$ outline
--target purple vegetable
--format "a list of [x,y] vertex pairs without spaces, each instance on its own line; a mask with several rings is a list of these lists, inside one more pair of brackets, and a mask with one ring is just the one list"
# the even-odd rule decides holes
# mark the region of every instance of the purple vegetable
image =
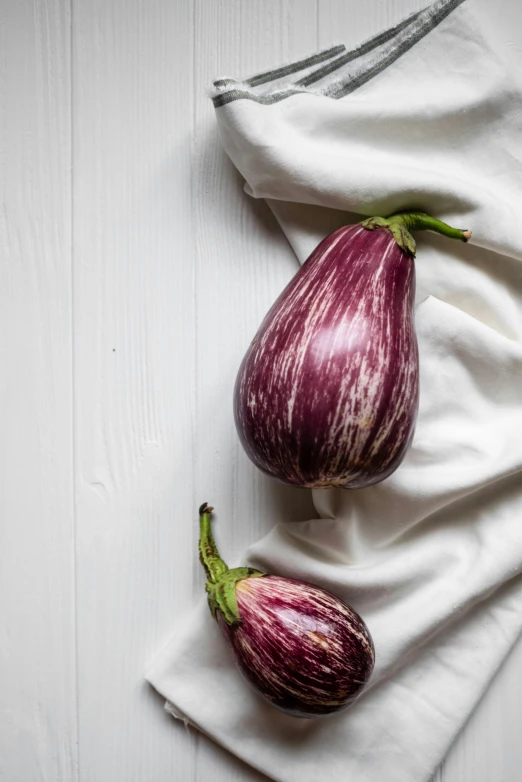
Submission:
[[208,578],[206,587],[210,609],[220,626],[232,650],[237,667],[250,684],[273,705],[289,714],[299,717],[317,717],[334,713],[349,706],[361,692],[372,672],[374,664],[374,649],[372,640],[364,621],[347,604],[325,590],[307,583],[267,574],[245,567],[230,570],[219,556],[210,527],[211,508],[205,502],[200,509],[200,558]]
[[400,465],[413,435],[419,395],[418,351],[413,318],[415,283],[415,244],[409,230],[429,229],[466,242],[472,233],[453,228],[423,213],[411,212],[384,218],[375,217],[337,230],[319,244],[268,312],[243,360],[237,377],[234,395],[235,422],[244,450],[258,468],[286,483],[311,488],[329,487],[361,488],[384,480]]

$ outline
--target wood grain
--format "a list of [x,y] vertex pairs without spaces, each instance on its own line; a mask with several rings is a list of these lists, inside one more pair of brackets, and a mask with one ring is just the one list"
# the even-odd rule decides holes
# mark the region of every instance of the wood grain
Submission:
[[[424,0],[151,0],[0,0],[0,186],[2,191],[0,289],[1,498],[0,605],[5,631],[0,642],[0,780],[8,782],[168,782],[259,782],[266,779],[163,711],[161,699],[143,682],[145,665],[170,634],[173,624],[202,593],[203,577],[196,555],[196,508],[204,499],[217,507],[216,534],[226,560],[239,565],[240,553],[280,518],[303,519],[314,514],[309,494],[279,485],[257,473],[240,449],[232,422],[231,395],[238,364],[264,313],[298,267],[267,205],[244,195],[241,180],[220,148],[207,87],[217,75],[244,76],[342,41],[350,47],[426,5]],[[518,736],[522,703],[516,684],[522,672],[522,648],[519,644],[449,754],[433,782],[519,782],[522,751]],[[521,12],[516,0],[505,0],[514,32]]]
[[11,782],[39,782],[43,780],[77,780],[77,726],[75,668],[75,590],[72,451],[71,255],[70,128],[70,19],[68,6],[56,0],[24,0],[0,5],[0,252],[0,437],[2,444],[0,463],[0,614],[2,621],[0,648],[0,779]]
[[75,419],[77,527],[79,737],[82,780],[143,780],[190,779],[195,742],[174,727],[142,676],[152,653],[164,642],[177,615],[191,601],[192,587],[194,409],[195,397],[193,226],[191,203],[191,142],[193,131],[192,35],[193,15],[192,4],[118,0],[75,3],[73,42],[74,149],[73,190],[74,205]]

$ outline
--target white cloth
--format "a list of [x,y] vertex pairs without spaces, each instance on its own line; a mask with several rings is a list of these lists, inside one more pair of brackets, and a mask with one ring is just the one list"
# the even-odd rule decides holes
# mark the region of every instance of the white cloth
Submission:
[[[218,81],[216,114],[223,146],[245,179],[248,194],[268,201],[301,262],[323,236],[348,219],[341,209],[364,215],[385,215],[405,207],[421,208],[461,228],[473,229],[473,241],[466,246],[431,234],[417,235],[417,324],[421,364],[420,411],[413,445],[401,467],[385,482],[361,491],[324,490],[313,493],[319,519],[278,525],[250,550],[243,563],[324,586],[354,606],[366,620],[376,644],[377,665],[370,689],[350,710],[327,720],[301,721],[281,714],[263,702],[242,680],[203,602],[149,667],[147,678],[167,700],[170,712],[185,718],[234,753],[278,782],[328,782],[343,779],[365,782],[423,782],[430,778],[522,628],[522,237],[518,212],[522,205],[522,89],[517,73],[522,55],[506,44],[479,0],[462,3],[440,1],[353,59],[337,50],[295,72],[281,71],[276,80]],[[345,64],[319,81],[295,82],[341,56]]]

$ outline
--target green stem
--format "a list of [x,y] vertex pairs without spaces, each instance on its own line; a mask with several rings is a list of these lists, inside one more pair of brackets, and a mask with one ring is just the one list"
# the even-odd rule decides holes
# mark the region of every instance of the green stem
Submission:
[[453,227],[423,212],[412,211],[414,212],[402,212],[392,215],[387,219],[392,223],[403,224],[409,231],[422,230],[430,230],[436,232],[449,238],[467,242],[471,235],[471,231],[453,228]]
[[213,617],[217,618],[218,609],[228,625],[232,625],[240,620],[239,612],[235,590],[237,582],[250,578],[256,578],[266,575],[262,572],[249,567],[241,567],[230,569],[221,558],[214,540],[211,528],[211,516],[213,508],[204,502],[199,509],[200,528],[199,549],[199,556],[207,577],[206,590],[209,607]]
[[415,242],[410,232],[418,230],[431,230],[449,238],[467,242],[471,236],[471,231],[455,228],[421,211],[403,211],[385,218],[377,216],[369,218],[361,223],[364,228],[371,230],[382,227],[390,230],[399,246],[408,253],[415,255],[416,247]]
[[200,522],[199,555],[200,561],[204,568],[209,582],[214,584],[229,570],[227,565],[221,558],[214,540],[211,528],[211,515],[213,508],[204,502],[200,507],[199,512]]

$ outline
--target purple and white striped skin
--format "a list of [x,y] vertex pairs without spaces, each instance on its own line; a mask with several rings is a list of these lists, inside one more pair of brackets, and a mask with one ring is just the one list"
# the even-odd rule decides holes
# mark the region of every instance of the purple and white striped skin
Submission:
[[237,430],[245,451],[258,468],[288,484],[313,488],[329,487],[360,488],[382,481],[399,466],[411,441],[418,407],[419,387],[418,350],[414,325],[415,243],[409,231],[429,229],[466,243],[472,232],[454,228],[420,211],[401,212],[387,218],[371,217],[359,224],[343,227],[322,240],[268,312],[244,358],[237,377],[234,395],[234,413]]
[[383,480],[398,467],[412,438],[419,397],[418,351],[414,325],[415,270],[413,256],[400,247],[387,227],[370,231],[359,224],[340,228],[320,243],[270,309],[244,358],[236,380],[234,412],[237,429],[245,451],[258,468],[288,484],[317,488],[332,486],[360,488]]
[[365,623],[347,604],[325,590],[307,583],[272,575],[247,567],[229,568],[220,556],[212,534],[211,519],[213,508],[204,502],[199,509],[200,528],[199,556],[207,577],[206,590],[210,611],[219,624],[232,649],[237,666],[249,683],[273,705],[291,715],[301,717],[317,717],[335,713],[350,705],[361,692],[373,669],[375,657],[373,643]]
[[249,683],[272,704],[287,713],[299,717],[317,717],[332,714],[350,706],[361,692],[371,675],[374,664],[374,646],[368,630],[362,619],[347,605],[326,591],[310,584],[271,575],[242,579],[235,584],[240,621],[229,626],[218,611],[218,621],[232,649],[237,666]]

